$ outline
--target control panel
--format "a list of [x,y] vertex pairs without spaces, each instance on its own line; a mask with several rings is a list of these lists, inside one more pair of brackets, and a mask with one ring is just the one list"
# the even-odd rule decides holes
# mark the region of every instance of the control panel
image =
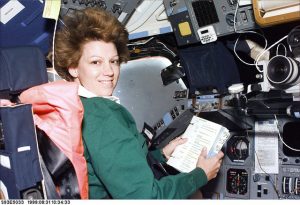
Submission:
[[249,174],[245,169],[235,168],[230,168],[227,170],[226,183],[226,191],[230,194],[241,195],[241,196],[245,195],[249,192],[248,189],[248,182]]
[[220,0],[216,1],[212,0],[164,0],[164,4],[166,8],[166,12],[173,28],[177,41],[179,45],[185,45],[202,41],[201,40],[200,30],[208,26],[212,26],[215,32],[217,37],[234,33],[237,31],[248,30],[256,28],[252,5],[253,4],[243,5],[244,6],[238,5],[238,0]]
[[97,7],[111,12],[111,14],[118,18],[119,21],[124,24],[129,20],[129,18],[132,14],[141,1],[142,0],[62,0],[60,15],[63,16],[75,10],[80,10],[84,9],[88,7]]
[[[223,151],[225,154],[221,168],[217,178],[209,182],[202,190],[205,198],[222,199],[300,199],[300,144],[295,134],[299,129],[300,121],[285,117],[278,117],[278,128],[281,138],[275,132],[275,138],[277,147],[272,147],[277,150],[274,161],[269,158],[268,145],[261,145],[264,147],[262,152],[256,149],[256,143],[261,136],[257,130],[250,130],[243,132],[231,132],[231,136],[225,145]],[[267,167],[272,163],[277,164],[273,162],[277,161],[279,165],[272,171],[268,171]],[[256,164],[255,162],[261,157],[269,160],[260,161]],[[263,171],[257,171],[258,166]]]

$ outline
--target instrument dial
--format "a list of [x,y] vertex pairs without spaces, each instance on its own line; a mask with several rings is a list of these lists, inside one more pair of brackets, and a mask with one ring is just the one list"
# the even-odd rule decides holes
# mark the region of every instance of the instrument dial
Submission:
[[227,172],[227,181],[226,188],[229,193],[234,194],[241,195],[245,195],[248,191],[248,174],[246,170],[242,169],[229,169]]
[[248,158],[249,154],[249,141],[243,136],[233,136],[227,143],[227,148],[226,152],[231,161],[236,162],[243,162]]

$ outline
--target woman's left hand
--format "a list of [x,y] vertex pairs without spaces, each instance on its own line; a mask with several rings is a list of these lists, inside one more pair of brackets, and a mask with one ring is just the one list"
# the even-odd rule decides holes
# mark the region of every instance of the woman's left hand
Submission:
[[169,159],[171,155],[174,151],[177,146],[185,143],[186,141],[187,143],[187,138],[183,138],[180,136],[169,142],[169,144],[167,144],[163,149],[162,147],[162,152],[164,156],[165,156],[167,160]]

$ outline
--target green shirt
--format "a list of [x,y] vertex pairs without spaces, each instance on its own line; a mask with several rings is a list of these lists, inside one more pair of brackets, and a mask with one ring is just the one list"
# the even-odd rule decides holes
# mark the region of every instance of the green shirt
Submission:
[[149,167],[146,158],[148,150],[144,137],[138,131],[134,120],[130,113],[122,106],[108,99],[98,97],[92,98],[87,98],[81,97],[84,108],[83,130],[84,154],[87,161],[89,186],[89,198],[96,199],[111,197],[117,199],[167,199],[176,198],[180,199],[187,198],[199,188],[207,183],[207,178],[204,171],[198,168],[189,173],[181,173],[164,177],[159,180],[155,179],[151,169]]

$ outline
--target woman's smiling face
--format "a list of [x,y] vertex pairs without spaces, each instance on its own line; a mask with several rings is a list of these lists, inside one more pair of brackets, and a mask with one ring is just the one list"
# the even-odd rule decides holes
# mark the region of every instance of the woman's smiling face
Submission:
[[79,81],[81,85],[91,92],[98,96],[111,96],[117,84],[119,76],[120,71],[120,67],[119,58],[115,45],[111,42],[107,43],[103,41],[90,41],[83,46],[82,54],[77,67],[75,68],[69,68],[69,72],[74,78],[75,76],[75,81]]

